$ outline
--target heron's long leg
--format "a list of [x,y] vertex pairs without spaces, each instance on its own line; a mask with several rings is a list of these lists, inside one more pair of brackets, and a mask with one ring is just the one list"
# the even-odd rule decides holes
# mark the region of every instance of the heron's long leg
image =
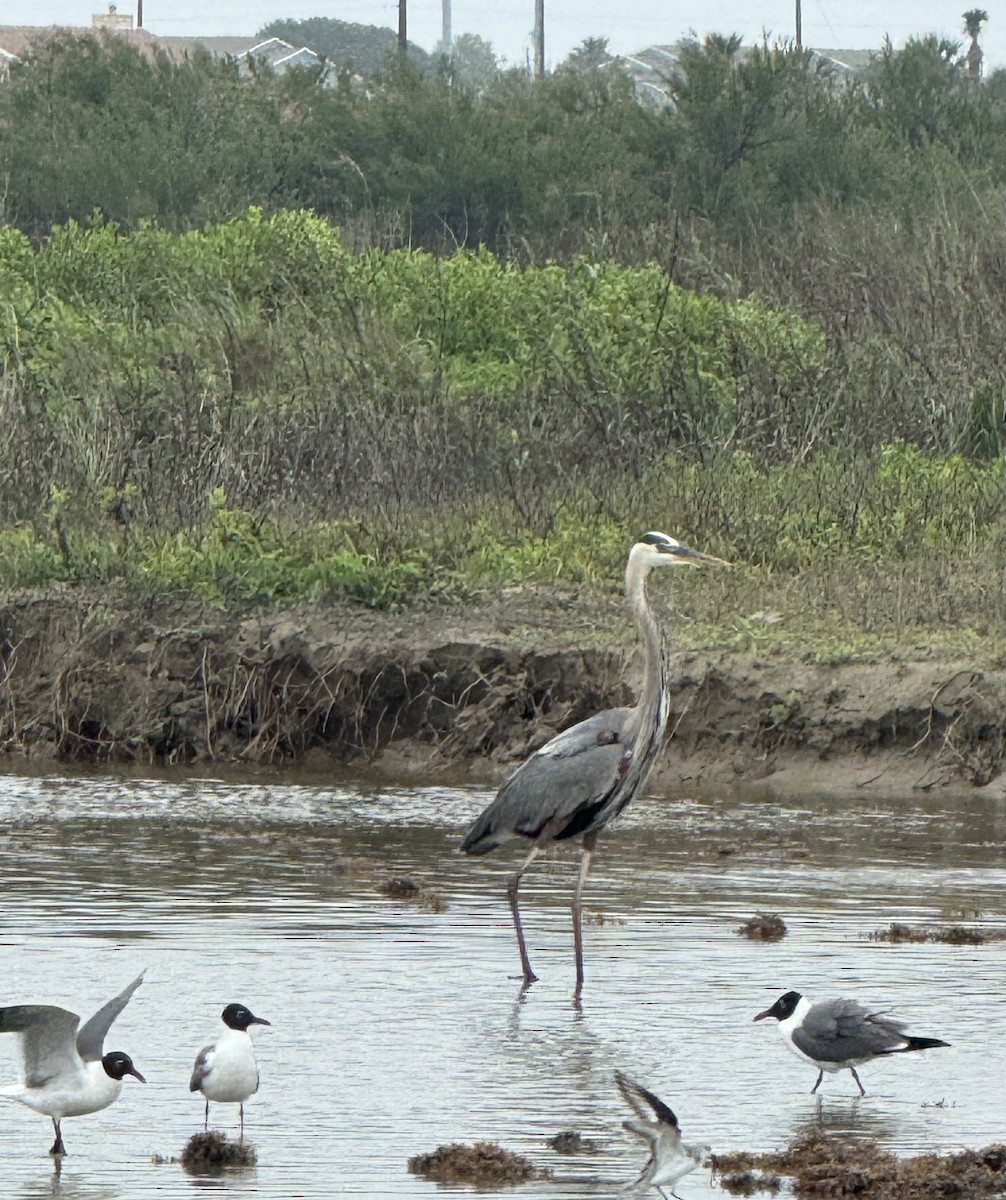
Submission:
[[591,857],[596,841],[596,833],[584,834],[581,862],[572,904],[574,947],[576,967],[576,984],[574,994],[578,999],[582,991],[584,977],[581,918],[581,895],[589,869]]
[[861,1096],[865,1096],[866,1092],[858,1075],[854,1067],[850,1067],[849,1069],[859,1088]]
[[815,1094],[823,1079],[824,1072],[822,1068],[819,1072],[819,1075],[815,1084],[812,1089],[810,1094]]
[[521,877],[537,855],[540,847],[536,845],[532,849],[526,860],[509,882],[507,890],[515,930],[517,937],[525,987],[535,981],[537,977],[531,968],[523,932],[518,903],[518,890]]

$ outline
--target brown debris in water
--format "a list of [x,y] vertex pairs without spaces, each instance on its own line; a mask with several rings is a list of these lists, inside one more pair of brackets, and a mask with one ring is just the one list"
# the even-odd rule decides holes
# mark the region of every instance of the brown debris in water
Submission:
[[723,1174],[718,1181],[723,1189],[732,1195],[745,1196],[752,1196],[757,1192],[764,1191],[771,1195],[777,1194],[782,1185],[781,1177],[773,1173],[760,1173],[752,1171],[742,1171]]
[[454,1144],[441,1146],[432,1152],[411,1157],[408,1161],[408,1170],[438,1183],[467,1183],[480,1187],[510,1185],[552,1178],[552,1171],[539,1167],[526,1157],[506,1150],[496,1143],[483,1141],[472,1144]]
[[777,941],[785,937],[787,932],[787,928],[782,918],[777,913],[765,913],[759,911],[751,918],[739,926],[737,930],[738,935],[746,937],[752,940]]
[[600,1148],[597,1142],[593,1139],[585,1137],[577,1130],[565,1130],[547,1139],[545,1144],[558,1153],[564,1154],[597,1153]]
[[981,1150],[942,1155],[925,1155],[903,1159],[875,1145],[844,1137],[815,1133],[797,1139],[781,1152],[761,1155],[742,1153],[712,1155],[713,1168],[725,1189],[735,1194],[750,1195],[756,1188],[777,1192],[780,1175],[793,1177],[793,1195],[799,1200],[841,1200],[847,1196],[865,1200],[977,1200],[1000,1196],[1006,1191],[1006,1145],[994,1144]]
[[1006,940],[1006,930],[982,930],[958,924],[947,926],[928,924],[912,925],[892,921],[886,929],[877,930],[869,935],[869,940],[896,943],[943,943],[955,945],[976,945],[992,940]]
[[191,1175],[221,1175],[228,1169],[252,1167],[257,1163],[257,1153],[250,1144],[230,1141],[224,1133],[217,1130],[196,1133],[187,1141],[180,1160],[184,1169]]
[[410,904],[430,912],[443,912],[447,906],[444,900],[435,892],[407,876],[387,877],[378,884],[378,891],[387,898]]

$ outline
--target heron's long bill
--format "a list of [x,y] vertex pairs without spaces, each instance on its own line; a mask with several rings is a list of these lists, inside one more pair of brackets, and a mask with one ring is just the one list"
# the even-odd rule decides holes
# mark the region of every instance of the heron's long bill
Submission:
[[674,546],[657,545],[658,551],[668,554],[680,560],[682,564],[696,567],[706,564],[722,565],[728,567],[732,565],[729,561],[709,555],[680,543]]

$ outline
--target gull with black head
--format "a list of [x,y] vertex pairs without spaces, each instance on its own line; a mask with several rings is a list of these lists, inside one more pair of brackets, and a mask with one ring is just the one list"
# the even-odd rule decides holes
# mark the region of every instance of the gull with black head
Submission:
[[23,1082],[0,1088],[0,1096],[14,1100],[52,1119],[56,1138],[49,1154],[62,1157],[66,1152],[61,1133],[61,1119],[97,1112],[112,1104],[120,1094],[124,1077],[129,1074],[141,1082],[146,1082],[127,1053],[119,1051],[104,1053],[103,1046],[108,1031],[142,981],[143,973],[81,1026],[79,1015],[57,1006],[38,1004],[0,1007],[0,1033],[10,1032],[19,1035],[23,1069]]
[[584,979],[581,920],[581,897],[598,834],[642,790],[662,743],[670,709],[668,649],[647,597],[646,582],[652,568],[728,563],[690,548],[661,532],[649,532],[630,548],[625,575],[625,589],[643,646],[645,671],[637,704],[605,710],[561,732],[532,754],[502,785],[493,801],[469,828],[460,847],[468,854],[483,855],[509,840],[522,839],[533,843],[529,854],[508,884],[508,896],[518,944],[525,988],[536,979],[529,960],[518,904],[519,880],[536,857],[549,843],[581,836],[582,856],[572,904],[577,999],[581,993]]
[[248,1030],[253,1025],[271,1025],[269,1021],[256,1016],[244,1005],[232,1002],[226,1006],[221,1015],[225,1029],[216,1042],[206,1046],[198,1053],[190,1081],[190,1092],[200,1091],[205,1099],[204,1129],[208,1128],[209,1102],[239,1103],[240,1132],[243,1139],[244,1122],[243,1103],[259,1088],[259,1074],[254,1046]]
[[842,998],[813,1004],[799,992],[787,991],[770,1008],[753,1017],[754,1022],[773,1017],[778,1020],[780,1033],[792,1050],[819,1068],[819,1076],[810,1094],[816,1093],[826,1071],[830,1073],[849,1069],[862,1095],[866,1093],[855,1067],[894,1054],[949,1046],[946,1042],[934,1038],[910,1036],[904,1033],[905,1023],[893,1019],[884,1012],[870,1012],[855,1000]]

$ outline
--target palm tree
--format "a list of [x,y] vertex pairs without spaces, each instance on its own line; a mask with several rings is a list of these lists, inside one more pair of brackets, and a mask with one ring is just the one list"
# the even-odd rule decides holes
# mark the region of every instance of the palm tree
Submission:
[[971,39],[971,44],[966,55],[969,77],[972,81],[977,82],[981,76],[983,53],[978,43],[978,38],[982,25],[990,19],[986,10],[980,9],[972,9],[963,14],[965,32]]

